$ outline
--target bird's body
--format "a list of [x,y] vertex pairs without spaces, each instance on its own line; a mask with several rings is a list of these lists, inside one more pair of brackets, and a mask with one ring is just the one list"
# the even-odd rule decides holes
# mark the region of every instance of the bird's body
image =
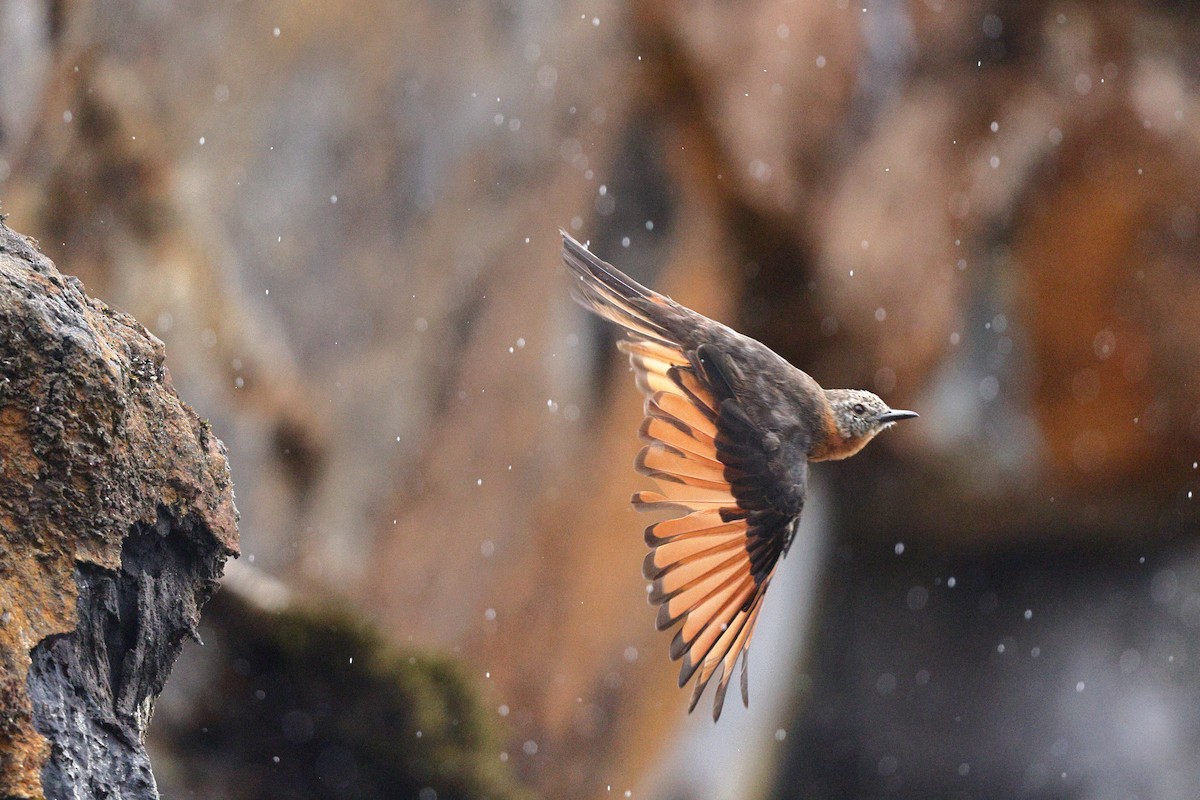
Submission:
[[765,591],[792,538],[805,500],[809,462],[849,457],[895,420],[915,416],[914,412],[892,411],[876,395],[860,390],[823,390],[816,381],[762,344],[646,288],[598,258],[563,231],[563,262],[579,278],[574,295],[582,305],[626,329],[619,347],[627,353],[646,398],[646,417],[639,432],[646,443],[637,460],[637,469],[657,481],[662,493],[638,492],[632,502],[642,510],[668,509],[684,515],[648,527],[645,539],[652,548],[643,568],[651,582],[649,601],[659,605],[658,624],[660,630],[682,622],[671,645],[671,658],[682,659],[680,687],[697,674],[690,710],[714,675],[721,673],[714,702],[714,719],[718,718],[735,662],[742,657],[741,695],[747,700],[745,656]]

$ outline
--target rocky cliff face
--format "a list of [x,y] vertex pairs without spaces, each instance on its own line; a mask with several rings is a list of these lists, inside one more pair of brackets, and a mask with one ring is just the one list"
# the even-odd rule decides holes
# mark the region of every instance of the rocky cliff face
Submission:
[[77,279],[63,276],[28,240],[0,224],[0,554],[0,658],[4,665],[0,695],[0,793],[13,798],[158,797],[143,743],[154,704],[186,639],[195,636],[202,606],[215,591],[225,560],[238,552],[237,515],[223,444],[175,393],[164,361],[163,344],[133,319],[85,296]]

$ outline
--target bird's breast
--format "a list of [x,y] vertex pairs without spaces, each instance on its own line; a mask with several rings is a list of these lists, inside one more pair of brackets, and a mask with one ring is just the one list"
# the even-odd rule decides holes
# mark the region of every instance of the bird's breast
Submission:
[[813,437],[813,445],[809,451],[808,460],[811,462],[833,460],[840,460],[852,456],[864,447],[871,437],[849,437],[843,436],[834,419],[832,408],[827,407],[824,411],[819,425],[815,426],[821,431]]
[[809,453],[809,461],[817,461],[840,460],[847,458],[857,453],[873,438],[869,436],[847,438],[835,433],[834,435],[829,437],[823,446]]

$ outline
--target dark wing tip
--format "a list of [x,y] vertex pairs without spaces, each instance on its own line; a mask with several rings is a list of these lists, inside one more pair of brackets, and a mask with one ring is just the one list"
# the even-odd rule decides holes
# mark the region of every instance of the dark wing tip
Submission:
[[560,227],[559,232],[563,242],[563,250],[576,254],[585,253],[590,254],[585,246],[564,229]]
[[655,561],[655,550],[651,549],[644,558],[642,569],[643,578],[652,581],[658,578],[665,571],[665,567],[660,567]]
[[573,271],[585,280],[596,281],[619,296],[627,299],[636,298],[653,300],[660,297],[593,253],[564,229],[558,228],[563,241],[563,262]]
[[740,684],[740,688],[743,704],[747,709],[749,705],[748,696],[748,661],[749,647],[747,646],[743,651],[741,655]]
[[593,265],[597,262],[612,267],[590,251],[589,247],[577,239],[564,229],[559,227],[559,232],[562,239],[564,257],[572,258],[589,265]]
[[725,695],[727,690],[727,682],[723,679],[718,685],[714,694],[713,717],[713,722],[718,723],[723,709]]

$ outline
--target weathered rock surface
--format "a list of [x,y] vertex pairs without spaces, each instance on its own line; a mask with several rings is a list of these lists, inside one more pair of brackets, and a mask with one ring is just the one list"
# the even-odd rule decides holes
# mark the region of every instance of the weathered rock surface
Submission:
[[226,558],[238,552],[237,516],[223,445],[174,392],[164,361],[164,345],[133,319],[85,295],[79,280],[61,275],[29,240],[0,224],[0,718],[0,796],[22,798],[158,797],[142,741],[154,703],[186,638],[194,635],[201,609],[215,589]]

